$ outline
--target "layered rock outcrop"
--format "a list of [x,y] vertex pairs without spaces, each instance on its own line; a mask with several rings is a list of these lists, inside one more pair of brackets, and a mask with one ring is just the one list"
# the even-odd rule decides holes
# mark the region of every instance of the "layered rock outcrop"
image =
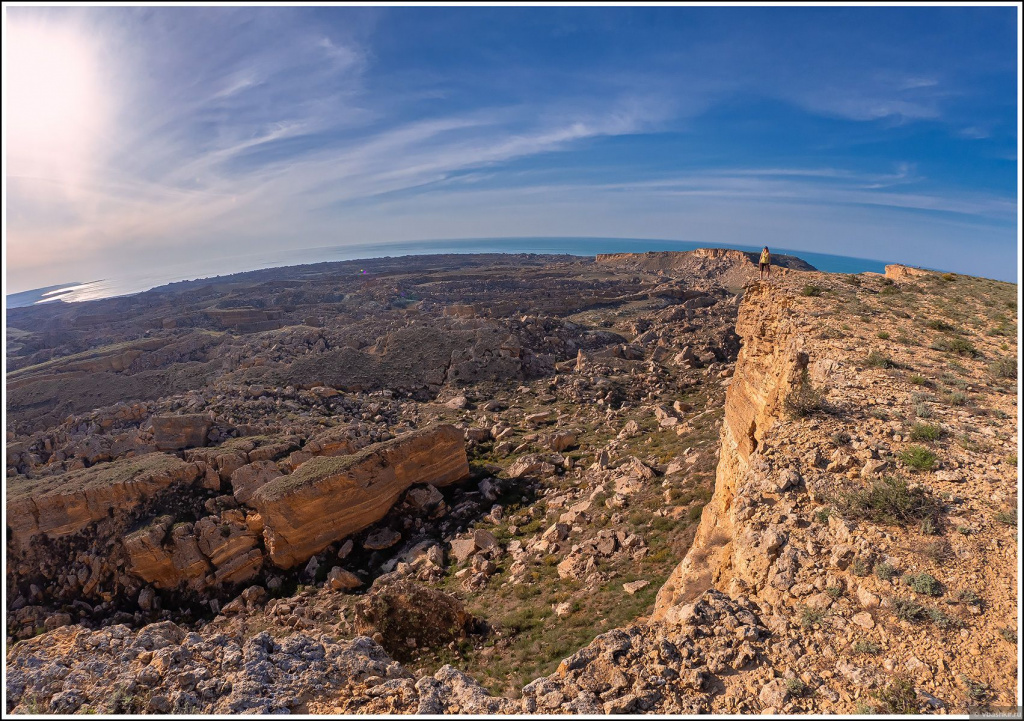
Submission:
[[303,561],[332,543],[368,526],[382,518],[405,490],[415,482],[443,486],[465,479],[469,473],[463,433],[451,425],[437,425],[408,433],[364,449],[355,455],[336,457],[318,457],[305,462],[292,474],[271,480],[256,491],[248,502],[260,512],[263,520],[265,543],[272,562],[283,569]]
[[38,479],[25,479],[8,485],[7,521],[14,547],[24,546],[33,535],[42,534],[54,538],[75,533],[91,523],[106,518],[116,509],[131,508],[142,500],[176,483],[194,483],[202,473],[197,465],[163,453],[151,453],[134,458],[128,458],[54,476]]

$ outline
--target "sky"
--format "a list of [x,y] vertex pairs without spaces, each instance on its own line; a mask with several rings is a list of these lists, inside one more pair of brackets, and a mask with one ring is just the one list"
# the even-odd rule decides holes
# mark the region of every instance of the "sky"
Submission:
[[1017,7],[165,7],[7,7],[3,8],[6,292],[155,269],[187,259],[210,259],[209,274],[230,272],[236,259],[267,251],[436,238],[548,236],[663,238],[723,245],[762,245],[893,261],[1016,281],[1018,264]]

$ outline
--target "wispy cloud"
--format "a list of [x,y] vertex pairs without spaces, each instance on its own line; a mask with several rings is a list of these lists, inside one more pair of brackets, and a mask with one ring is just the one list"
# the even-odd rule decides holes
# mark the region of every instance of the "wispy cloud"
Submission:
[[[472,27],[438,21],[460,17],[454,9],[431,14],[433,34],[411,22],[401,34],[382,19],[400,17],[400,9],[333,15],[280,8],[191,8],[184,12],[122,8],[21,12],[80,35],[94,51],[108,118],[70,174],[51,163],[8,163],[8,261],[22,283],[41,286],[58,265],[145,264],[214,247],[226,254],[290,244],[322,245],[325,238],[400,240],[446,232],[506,236],[532,226],[542,233],[586,234],[596,221],[629,234],[666,235],[680,223],[678,209],[729,224],[728,213],[708,214],[699,208],[789,207],[789,213],[881,208],[886,213],[926,212],[956,222],[1006,223],[1017,212],[1011,191],[962,187],[927,170],[927,159],[890,149],[868,158],[821,150],[812,159],[795,129],[785,150],[747,141],[750,128],[773,120],[745,116],[743,103],[769,99],[818,122],[823,117],[859,126],[835,143],[832,136],[815,139],[816,148],[884,145],[892,127],[943,123],[950,138],[991,140],[999,126],[976,114],[949,113],[964,91],[948,62],[920,63],[912,52],[872,48],[861,59],[842,51],[861,41],[834,28],[821,33],[786,26],[791,45],[754,23],[738,30],[727,24],[704,32],[685,29],[652,43],[651,34],[676,31],[661,21],[631,29],[628,22],[596,23],[596,36],[581,21],[549,40],[533,25],[483,23]],[[697,136],[702,120],[718,112],[730,126],[716,143]],[[616,209],[623,217],[615,219],[596,208]]]

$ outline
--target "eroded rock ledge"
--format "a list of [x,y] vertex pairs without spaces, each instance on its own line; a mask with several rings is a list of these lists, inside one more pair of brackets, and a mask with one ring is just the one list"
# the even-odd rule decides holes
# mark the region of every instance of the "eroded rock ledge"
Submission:
[[263,517],[265,544],[272,562],[283,569],[304,561],[330,544],[380,520],[405,490],[414,483],[426,483],[436,486],[445,486],[469,477],[469,469],[463,433],[451,425],[438,425],[409,433],[366,449],[354,455],[335,458],[315,458],[306,462],[290,475],[273,479],[254,493],[250,501]]

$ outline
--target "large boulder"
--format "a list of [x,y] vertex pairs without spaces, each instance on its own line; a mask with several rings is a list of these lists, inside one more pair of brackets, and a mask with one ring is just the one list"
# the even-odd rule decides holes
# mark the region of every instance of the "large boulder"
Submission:
[[365,528],[381,519],[411,484],[422,483],[443,486],[468,478],[469,470],[463,433],[451,425],[436,425],[369,446],[354,455],[335,457],[317,457],[304,462],[293,474],[272,479],[253,494],[248,503],[259,511],[264,523],[264,539],[272,562],[282,568],[290,568],[322,550],[331,543]]
[[176,450],[206,445],[207,435],[212,425],[209,417],[201,414],[188,414],[186,415],[158,415],[152,417],[153,436],[158,450]]
[[132,508],[142,500],[175,483],[194,483],[201,475],[198,464],[185,462],[169,454],[151,453],[38,479],[20,478],[7,484],[7,523],[15,546],[23,545],[34,535],[42,533],[54,538],[75,533],[91,523],[109,517],[112,511]]

